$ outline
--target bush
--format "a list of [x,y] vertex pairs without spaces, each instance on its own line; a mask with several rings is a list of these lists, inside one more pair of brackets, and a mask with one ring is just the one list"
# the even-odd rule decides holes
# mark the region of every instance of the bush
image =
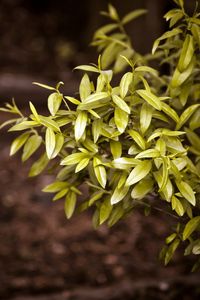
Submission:
[[[22,161],[27,161],[40,147],[43,152],[30,169],[29,176],[37,176],[46,169],[52,169],[51,161],[55,160],[53,167],[57,177],[54,182],[44,188],[44,192],[56,193],[53,200],[65,199],[65,212],[68,219],[75,211],[80,212],[94,206],[93,222],[96,227],[106,221],[110,227],[138,207],[144,207],[146,213],[154,208],[176,217],[176,227],[166,240],[166,245],[160,253],[166,265],[181,242],[186,246],[185,254],[200,254],[200,217],[199,213],[200,203],[200,139],[198,134],[200,126],[200,105],[199,101],[200,91],[200,19],[196,9],[193,16],[188,16],[184,9],[183,0],[174,0],[177,7],[169,11],[164,17],[169,23],[169,30],[154,42],[152,54],[142,56],[133,49],[130,39],[125,30],[125,24],[147,12],[142,9],[131,12],[121,19],[113,5],[108,5],[108,12],[103,13],[111,22],[95,31],[93,43],[101,54],[96,65],[82,65],[75,68],[84,72],[79,88],[79,97],[65,96],[59,91],[63,82],[59,82],[55,88],[39,83],[34,83],[51,91],[48,101],[49,116],[42,116],[30,101],[31,116],[26,117],[21,113],[14,101],[0,110],[19,115],[1,125],[13,124],[9,131],[24,131],[12,143],[10,153],[12,155],[22,148]],[[87,198],[80,197],[82,186],[89,191]],[[153,61],[157,69],[150,67]],[[200,265],[199,259],[193,269]],[[167,71],[161,69],[164,64]],[[113,84],[113,77],[118,82]]]

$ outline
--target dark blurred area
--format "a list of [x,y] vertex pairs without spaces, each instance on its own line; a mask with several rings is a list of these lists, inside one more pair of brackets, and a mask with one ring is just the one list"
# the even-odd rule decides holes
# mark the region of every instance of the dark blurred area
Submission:
[[[34,89],[30,86],[30,82],[42,80],[55,82],[61,80],[67,83],[69,92],[74,92],[76,89],[74,82],[78,77],[76,72],[72,75],[71,70],[79,64],[96,62],[97,56],[94,48],[88,46],[91,42],[94,31],[101,25],[108,21],[104,17],[100,16],[99,12],[107,9],[108,1],[104,0],[86,0],[82,1],[64,0],[57,1],[49,0],[38,1],[36,0],[0,0],[0,95],[8,99],[14,97],[18,100],[18,92],[14,89],[20,89],[27,97],[29,89],[34,93]],[[118,10],[121,16],[136,8],[147,8],[148,14],[136,20],[126,27],[133,41],[133,44],[137,51],[143,53],[150,52],[154,39],[162,33],[166,26],[162,18],[164,13],[175,5],[172,0],[145,0],[125,1],[113,0],[112,3]],[[186,0],[187,9],[193,11],[195,4],[195,0]]]
[[[79,215],[68,222],[64,216],[62,200],[52,204],[51,196],[41,192],[42,188],[53,180],[52,175],[43,175],[37,179],[26,179],[31,161],[22,166],[18,154],[13,158],[9,157],[10,136],[4,130],[0,132],[1,153],[0,158],[0,291],[0,299],[25,300],[129,300],[133,299],[142,300],[174,300],[178,299],[187,300],[200,299],[199,274],[189,274],[193,264],[192,258],[183,258],[183,248],[178,251],[173,262],[166,268],[157,260],[164,238],[169,234],[174,221],[162,214],[153,214],[147,218],[140,212],[136,212],[127,219],[110,229],[103,225],[98,231],[92,227],[90,213]],[[99,15],[99,11],[107,9],[108,0],[86,0],[82,1],[62,0],[58,1],[48,0],[0,0],[0,105],[14,97],[22,109],[27,109],[29,99],[43,110],[49,92],[32,85],[33,80],[51,85],[61,80],[65,82],[64,90],[69,96],[77,91],[80,74],[71,70],[77,65],[95,63],[98,56],[94,48],[88,46],[92,39],[93,33],[100,25],[106,24],[107,20]],[[168,28],[163,19],[164,13],[175,6],[172,0],[114,0],[110,2],[117,8],[121,16],[136,8],[147,8],[149,13],[126,27],[138,52],[146,53],[151,50],[153,40]],[[184,0],[188,11],[193,12],[196,0]],[[8,117],[0,113],[0,123]]]

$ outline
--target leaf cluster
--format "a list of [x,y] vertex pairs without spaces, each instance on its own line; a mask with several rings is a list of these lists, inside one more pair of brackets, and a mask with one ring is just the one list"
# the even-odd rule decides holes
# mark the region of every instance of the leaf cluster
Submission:
[[[46,169],[51,168],[51,161],[55,160],[54,170],[56,178],[54,182],[44,188],[44,192],[55,193],[53,200],[64,199],[66,217],[70,218],[74,213],[93,207],[93,221],[95,228],[106,221],[110,227],[138,207],[143,207],[144,211],[156,209],[175,217],[176,225],[173,232],[166,240],[166,245],[160,254],[166,265],[181,242],[187,242],[185,254],[200,254],[200,218],[199,214],[200,200],[200,139],[199,135],[200,121],[200,19],[196,9],[192,16],[188,16],[184,9],[184,1],[175,0],[177,7],[169,11],[164,17],[169,23],[169,30],[156,40],[153,45],[152,53],[142,56],[133,49],[130,37],[126,34],[125,27],[128,22],[146,13],[143,9],[131,12],[121,19],[113,6],[109,4],[108,11],[102,13],[112,21],[95,32],[93,43],[101,54],[97,65],[82,65],[75,68],[84,72],[79,87],[79,93],[77,97],[63,95],[60,91],[63,82],[59,82],[55,88],[39,83],[34,83],[50,91],[47,103],[49,116],[40,115],[34,105],[30,102],[30,115],[25,118],[14,102],[5,106],[1,111],[13,113],[19,116],[1,125],[15,124],[8,131],[19,131],[19,136],[11,143],[10,156],[22,149],[22,161],[26,161],[40,148],[41,155],[30,168],[29,176],[37,176]],[[164,74],[151,66],[152,60],[156,60],[158,65],[167,64],[169,72]],[[121,71],[118,83],[113,84],[113,77]],[[83,191],[88,190],[84,198]]]

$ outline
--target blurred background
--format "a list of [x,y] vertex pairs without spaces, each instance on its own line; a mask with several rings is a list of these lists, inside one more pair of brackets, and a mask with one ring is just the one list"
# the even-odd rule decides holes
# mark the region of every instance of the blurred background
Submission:
[[[21,165],[19,154],[9,159],[9,146],[12,136],[2,130],[0,136],[0,241],[0,299],[30,300],[34,299],[41,300],[80,300],[85,299],[89,300],[104,299],[108,300],[135,299],[178,299],[200,299],[199,274],[187,275],[192,266],[192,258],[183,258],[181,248],[173,261],[166,269],[157,259],[164,239],[173,225],[173,221],[169,222],[168,217],[162,214],[154,214],[146,219],[141,212],[136,212],[127,219],[110,229],[104,226],[97,230],[92,227],[90,213],[77,216],[69,221],[65,219],[62,202],[52,203],[50,196],[42,193],[41,189],[53,179],[50,175],[44,175],[37,179],[26,179],[31,162]],[[94,48],[89,46],[94,32],[98,27],[106,23],[106,19],[99,15],[99,11],[107,9],[108,0],[86,0],[82,1],[64,0],[57,1],[49,0],[0,0],[0,106],[14,97],[21,108],[26,110],[30,99],[41,111],[45,107],[48,93],[44,90],[32,85],[33,81],[54,85],[60,80],[65,83],[64,92],[70,96],[77,91],[80,74],[71,70],[79,64],[95,63],[98,56]],[[151,49],[153,40],[168,28],[163,19],[164,12],[174,7],[173,0],[112,0],[112,4],[116,7],[121,16],[136,8],[146,8],[149,13],[130,24],[127,28],[136,50],[142,53],[148,53]],[[189,12],[194,9],[195,0],[184,0]],[[8,117],[0,112],[0,123]]]

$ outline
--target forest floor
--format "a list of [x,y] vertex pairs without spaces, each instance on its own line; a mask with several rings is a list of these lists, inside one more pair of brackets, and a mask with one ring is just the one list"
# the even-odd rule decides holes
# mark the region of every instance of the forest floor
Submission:
[[136,211],[125,220],[111,228],[103,226],[96,230],[92,227],[91,212],[81,214],[76,216],[69,221],[65,218],[62,199],[54,204],[51,200],[51,195],[42,193],[41,189],[53,180],[52,175],[43,175],[39,178],[31,179],[26,177],[31,163],[21,164],[19,155],[9,158],[9,149],[10,139],[2,131],[0,141],[1,150],[0,161],[0,266],[0,299],[5,300],[101,300],[127,300],[131,299],[144,300],[173,300],[177,299],[186,300],[200,299],[200,273],[190,273],[193,263],[193,258],[187,258],[183,256],[183,249],[178,250],[172,262],[166,267],[157,259],[163,244],[164,239],[170,232],[173,223],[164,213],[154,213],[146,218],[142,212]]

